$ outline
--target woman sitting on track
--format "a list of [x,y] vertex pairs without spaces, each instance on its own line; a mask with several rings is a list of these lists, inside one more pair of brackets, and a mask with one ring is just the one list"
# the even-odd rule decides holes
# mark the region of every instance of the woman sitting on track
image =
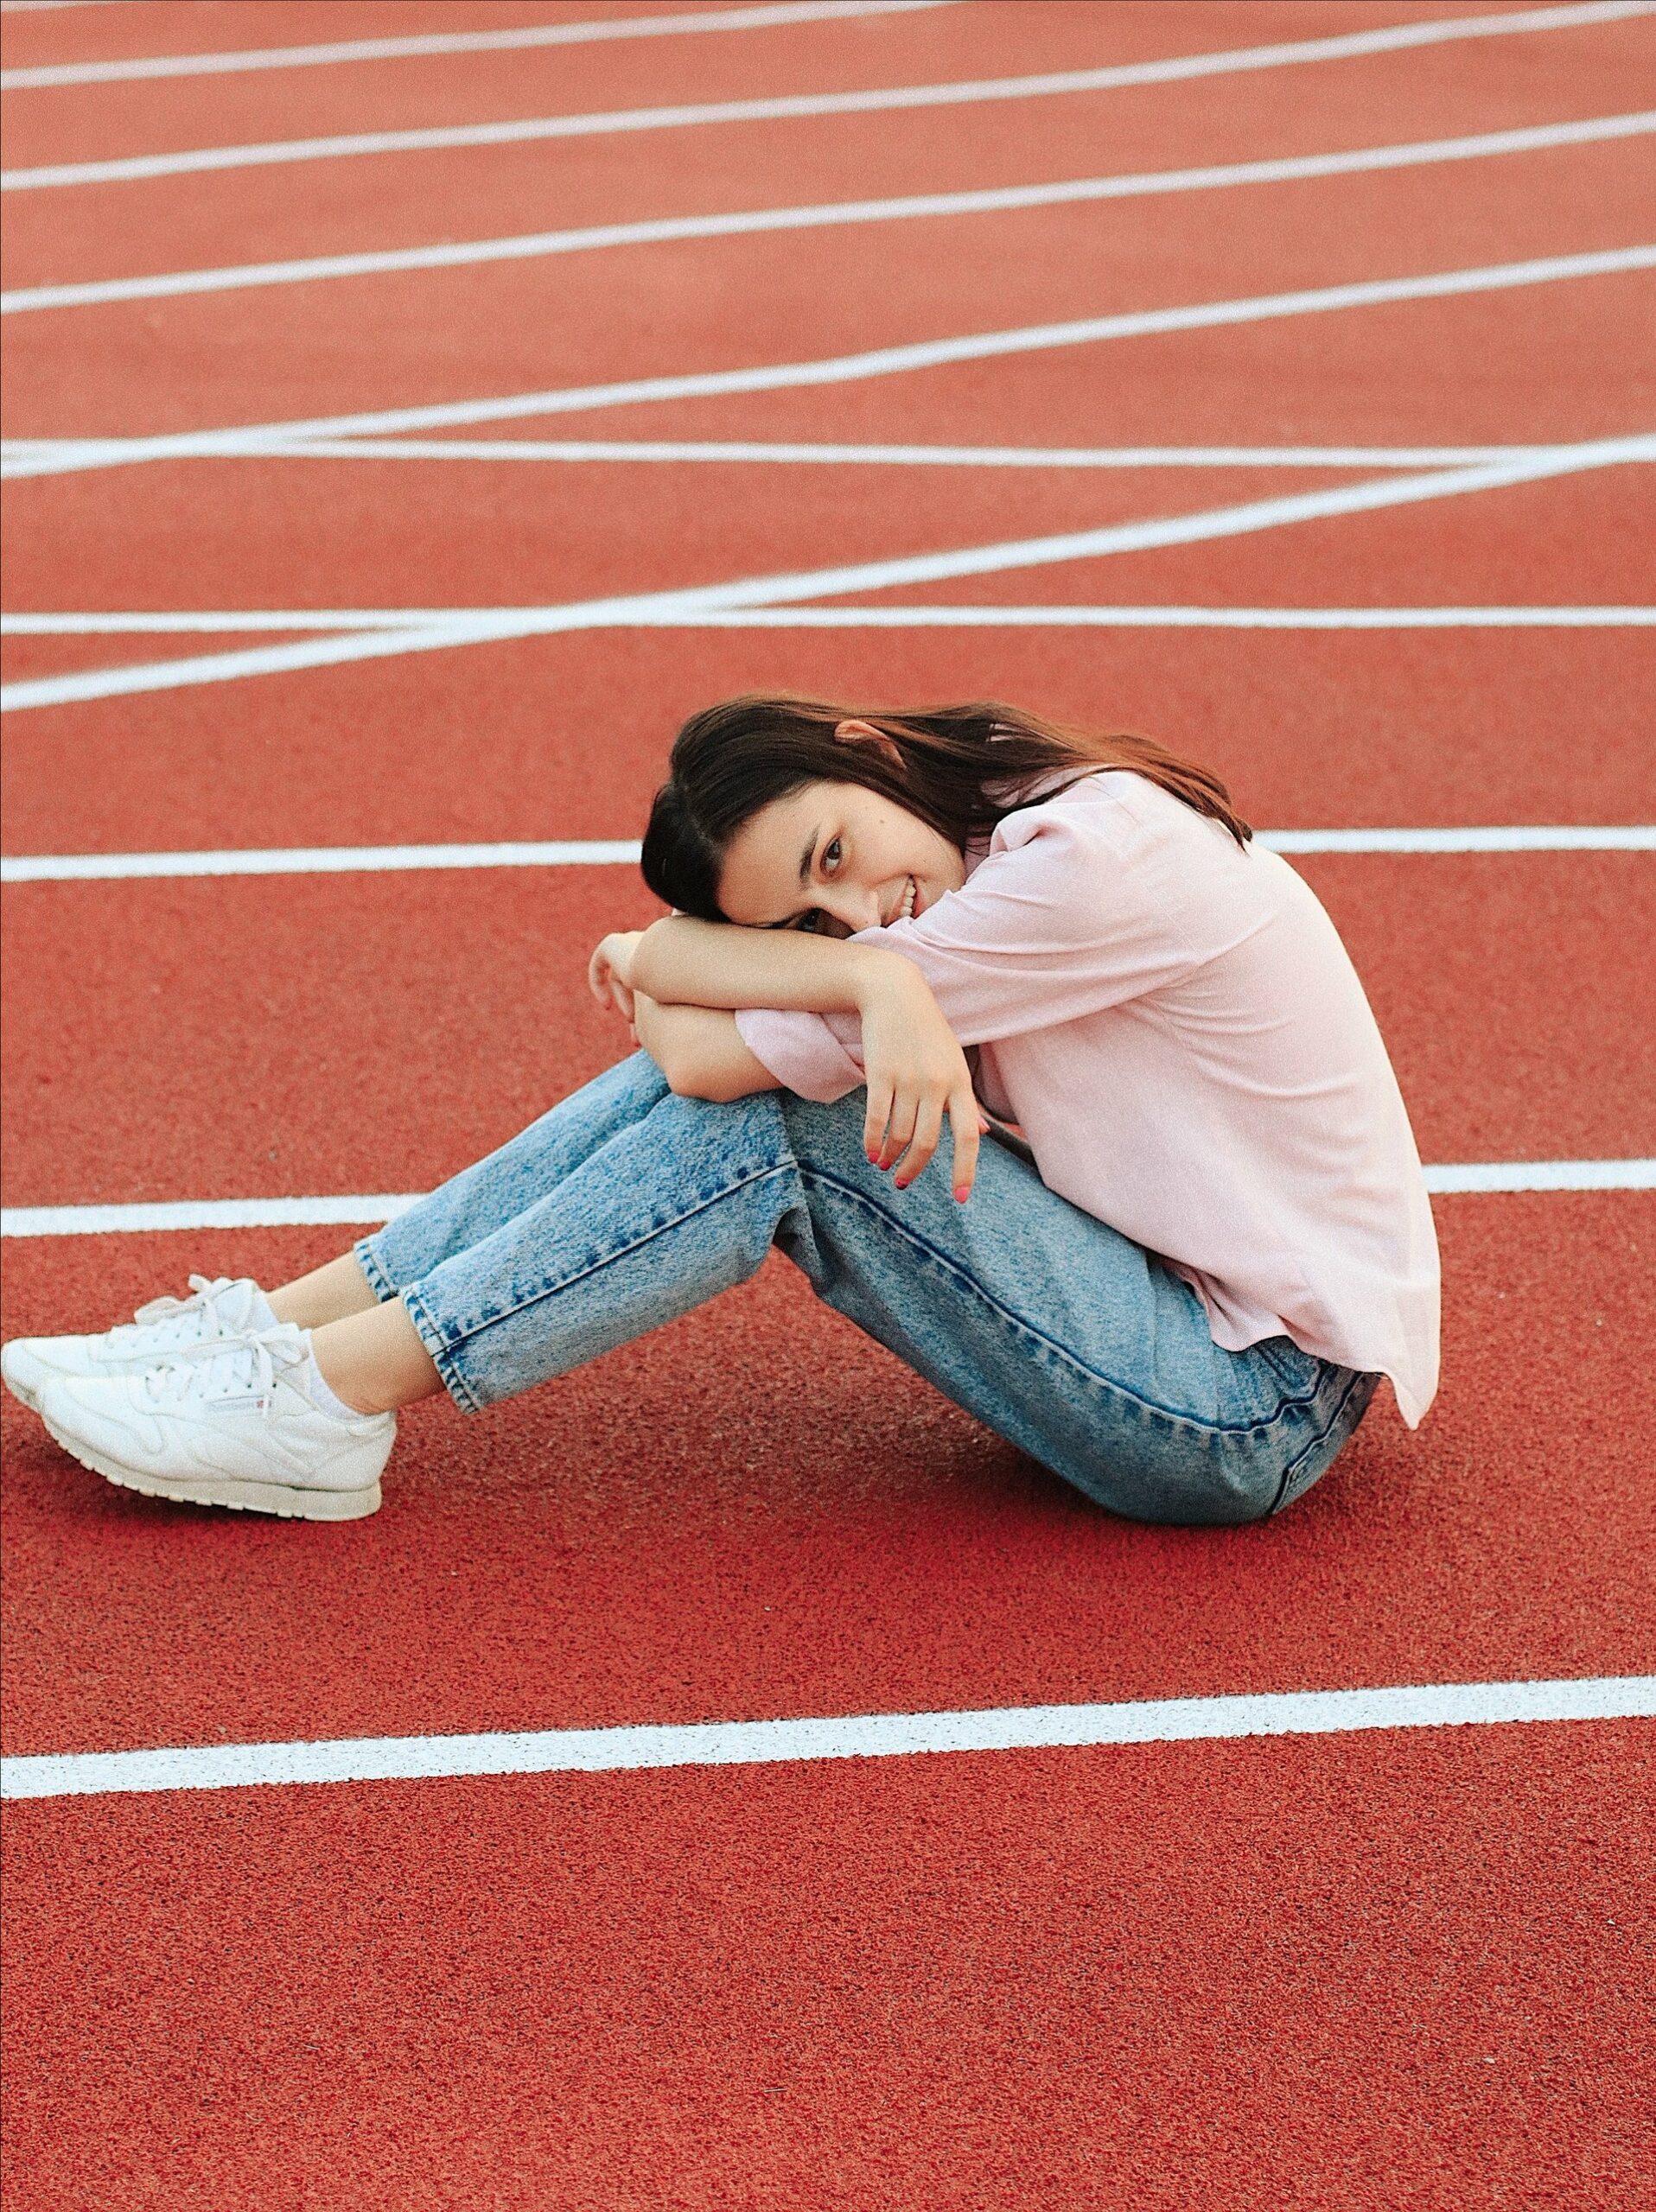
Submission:
[[[858,711],[789,696],[742,696],[694,716],[679,734],[642,844],[646,881],[676,912],[644,931],[606,936],[590,958],[590,988],[628,1020],[638,1050],[336,1260],[266,1296],[252,1281],[192,1277],[193,1298],[158,1300],[104,1337],[19,1340],[4,1348],[3,1376],[75,1459],[115,1482],[156,1496],[326,1520],[372,1513],[401,1407],[445,1389],[465,1413],[496,1404],[651,1331],[754,1274],[778,1243],[825,1300],[992,1428],[1116,1513],[1173,1523],[1239,1523],[1280,1510],[1328,1469],[1388,1375],[1405,1422],[1417,1427],[1437,1386],[1440,1274],[1429,1198],[1402,1097],[1360,983],[1321,903],[1282,858],[1253,846],[1219,780],[1140,737],[1082,738],[993,702],[917,714]],[[948,1120],[954,1185],[926,1173]],[[1022,1126],[1027,1143],[985,1122],[984,1109]]]

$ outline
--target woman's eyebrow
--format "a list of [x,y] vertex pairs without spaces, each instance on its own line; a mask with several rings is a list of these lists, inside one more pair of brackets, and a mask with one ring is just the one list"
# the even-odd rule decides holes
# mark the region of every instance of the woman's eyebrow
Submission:
[[[821,824],[812,830],[802,854],[798,872],[798,880],[802,888],[808,885],[812,858],[820,833]],[[761,926],[772,930],[790,928],[799,917],[796,915],[774,923]]]

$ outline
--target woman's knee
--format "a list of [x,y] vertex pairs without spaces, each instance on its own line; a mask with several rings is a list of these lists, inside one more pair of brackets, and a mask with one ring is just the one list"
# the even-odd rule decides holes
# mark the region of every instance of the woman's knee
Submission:
[[1096,1503],[1122,1517],[1152,1525],[1194,1528],[1240,1526],[1269,1517],[1279,1506],[1283,1478],[1281,1459],[1241,1432],[1212,1428],[1135,1405],[1129,1418],[1118,1418],[1106,1442],[1088,1439],[1054,1471]]
[[[831,1103],[811,1100],[785,1090],[763,1095],[777,1099],[794,1154],[802,1164],[838,1173],[854,1180],[873,1173],[882,1185],[895,1187],[888,1175],[869,1167],[864,1139],[868,1116],[867,1090],[860,1087]],[[946,1120],[934,1160],[947,1163],[950,1128]]]

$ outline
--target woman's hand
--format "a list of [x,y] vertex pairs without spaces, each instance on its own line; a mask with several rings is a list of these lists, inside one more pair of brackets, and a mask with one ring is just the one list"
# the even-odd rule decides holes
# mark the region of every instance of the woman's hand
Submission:
[[643,931],[610,933],[602,938],[595,950],[589,964],[588,981],[597,1003],[607,1010],[612,1005],[631,1022],[634,1020],[634,997],[631,972],[634,955]]
[[946,1113],[952,1124],[953,1185],[956,1199],[965,1201],[975,1179],[980,1132],[988,1128],[976,1099],[965,1054],[917,967],[895,953],[872,969],[861,1008],[863,1051],[868,1100],[864,1150],[882,1170],[901,1159],[901,1168],[893,1179],[901,1188],[919,1176],[937,1149]]

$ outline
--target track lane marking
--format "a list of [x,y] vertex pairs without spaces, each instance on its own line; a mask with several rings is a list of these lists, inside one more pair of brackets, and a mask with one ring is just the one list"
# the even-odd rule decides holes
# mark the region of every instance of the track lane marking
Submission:
[[[1324,61],[1391,49],[1359,33],[1354,39],[1303,41],[1297,54],[1283,47],[1236,50],[1190,58],[1188,63],[1124,65],[818,94],[789,95],[525,118],[470,125],[336,135],[187,149],[176,152],[0,171],[0,191],[33,190],[131,181],[309,161],[530,143],[558,139],[730,124],[902,111],[1095,92],[1169,80],[1169,68],[1183,78],[1281,66],[1287,60]],[[1462,19],[1453,29],[1457,37],[1548,30],[1616,19],[1589,10],[1565,8],[1506,19]]]
[[[1482,627],[1640,627],[1656,624],[1656,607],[1586,605],[1378,607],[1271,607],[1020,603],[1004,607],[961,601],[954,604],[815,607],[804,606],[639,615],[640,624],[691,627],[1006,625],[1342,630]],[[0,617],[0,635],[51,636],[406,630],[504,609],[216,610],[14,613]],[[545,607],[510,610],[538,620],[561,611]]]
[[[128,852],[68,855],[15,855],[0,858],[0,884],[376,872],[638,865],[641,849],[639,841],[522,841],[480,843]],[[1283,854],[1449,855],[1526,852],[1656,851],[1656,824],[1256,830],[1255,840],[1263,849]]]
[[890,222],[1000,213],[1194,191],[1227,189],[1365,174],[1619,141],[1656,131],[1656,111],[1645,111],[1564,124],[1311,156],[1045,183],[631,221],[467,241],[27,288],[0,293],[0,315],[385,275],[509,263],[616,248]]
[[955,0],[775,0],[775,3],[689,13],[666,13],[473,33],[432,34],[274,48],[232,49],[224,52],[35,67],[0,72],[0,90],[47,89],[273,69],[475,53],[515,51],[628,38],[783,27],[842,17],[901,14],[955,3]]
[[1656,245],[1634,247],[1148,310],[922,341],[807,361],[645,378],[526,393],[186,433],[29,440],[25,454],[9,443],[0,448],[0,478],[34,476],[175,459],[261,455],[292,439],[370,435],[458,427],[628,405],[786,389],[812,388],[1079,345],[1233,326],[1296,315],[1411,302],[1598,276],[1636,274],[1656,267]]
[[[1504,35],[1607,23],[1648,12],[1653,0],[1584,0],[1582,3],[1395,26],[1322,39],[1226,50],[1117,67],[1110,74],[1121,86],[1170,82],[1214,74],[1336,60],[1426,46],[1452,40]],[[286,67],[315,66],[462,52],[505,50],[648,33],[632,29],[639,18],[624,18],[627,30],[601,23],[557,27],[551,36],[531,31],[441,35],[112,62],[55,65],[0,73],[0,89],[29,89]],[[815,20],[846,13],[902,12],[905,0],[888,0],[884,7],[865,4],[756,8],[726,11],[721,19],[667,18],[664,26],[675,29],[735,29]],[[938,0],[906,0],[908,8],[938,3]]]
[[[677,463],[978,467],[1060,469],[1430,468],[1498,463],[1570,450],[1559,442],[1498,445],[1433,447],[1163,447],[1049,448],[709,441],[437,440],[367,436],[352,439],[283,439],[236,458],[455,460],[482,462]],[[50,456],[62,441],[8,440],[4,454],[19,461]]]
[[924,1713],[438,1736],[391,1737],[15,1757],[0,1761],[0,1797],[16,1799],[528,1774],[608,1772],[1214,1740],[1432,1727],[1615,1720],[1656,1716],[1656,1675],[1460,1683]]
[[[331,1225],[384,1224],[430,1194],[414,1192],[0,1208],[0,1238],[30,1238]],[[1625,1160],[1455,1163],[1424,1166],[1425,1186],[1433,1196],[1496,1195],[1572,1192],[1614,1192],[1656,1189],[1656,1158]]]
[[441,620],[169,661],[139,663],[17,682],[0,689],[0,706],[10,711],[61,705],[536,635],[614,626],[723,609],[744,609],[1205,542],[1298,524],[1541,480],[1586,470],[1656,459],[1656,435],[1600,440],[1476,468],[1408,474],[1169,518],[759,578],[713,586],[685,587],[538,609],[453,610]]

